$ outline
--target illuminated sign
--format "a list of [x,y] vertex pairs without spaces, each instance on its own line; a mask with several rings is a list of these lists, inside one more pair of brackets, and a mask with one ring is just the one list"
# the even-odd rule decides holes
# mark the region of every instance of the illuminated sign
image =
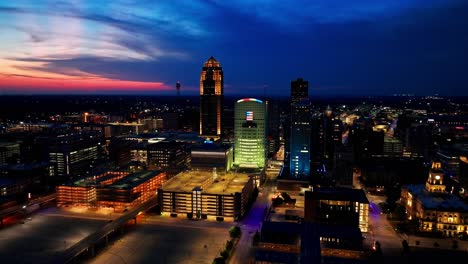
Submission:
[[246,121],[253,121],[253,112],[251,111],[246,111]]
[[262,103],[264,102],[258,99],[252,98],[243,98],[245,99],[241,99],[237,101],[237,103],[246,102],[255,102]]

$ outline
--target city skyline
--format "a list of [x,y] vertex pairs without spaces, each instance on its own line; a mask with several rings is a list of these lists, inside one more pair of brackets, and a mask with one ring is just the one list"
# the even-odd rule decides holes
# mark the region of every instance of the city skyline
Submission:
[[0,32],[3,37],[0,46],[0,94],[136,94],[175,95],[177,80],[181,85],[180,95],[195,95],[199,92],[199,65],[212,55],[221,62],[226,73],[225,95],[248,95],[287,96],[290,81],[300,77],[310,81],[311,95],[387,95],[391,94],[442,95],[466,95],[468,79],[463,72],[468,59],[463,47],[468,46],[466,13],[468,4],[460,0],[400,1],[336,1],[298,2],[294,5],[265,1],[254,2],[238,1],[234,3],[194,1],[177,3],[167,1],[130,3],[126,1],[111,1],[79,3],[68,1],[13,1],[0,4]]

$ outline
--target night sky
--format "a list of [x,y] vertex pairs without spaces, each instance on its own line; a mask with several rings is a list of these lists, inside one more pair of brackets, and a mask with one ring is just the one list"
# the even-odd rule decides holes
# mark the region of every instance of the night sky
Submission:
[[468,0],[306,0],[300,1],[264,0],[208,1],[186,0],[122,0],[94,1],[0,0],[0,94],[75,93],[135,93],[168,95],[175,94],[175,82],[180,81],[182,85],[181,94],[198,95],[201,66],[212,55],[221,63],[224,71],[225,95],[288,95],[291,80],[301,77],[309,80],[310,95],[385,95],[397,93],[456,95],[468,95]]

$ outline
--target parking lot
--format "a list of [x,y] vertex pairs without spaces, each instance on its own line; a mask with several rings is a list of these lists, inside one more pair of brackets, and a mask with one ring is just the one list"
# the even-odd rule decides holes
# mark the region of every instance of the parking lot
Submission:
[[150,216],[144,219],[133,229],[120,239],[114,242],[101,252],[94,258],[88,261],[88,264],[115,263],[150,263],[158,264],[169,263],[173,264],[182,263],[186,264],[195,263],[203,264],[212,262],[215,257],[219,255],[229,237],[228,231],[230,224],[225,222],[221,223],[203,220],[201,221],[192,221],[184,219],[156,216]]
[[55,254],[71,246],[91,233],[95,231],[101,226],[105,224],[106,220],[93,219],[70,217],[65,217],[55,214],[49,214],[46,209],[44,212],[40,212],[29,217],[11,226],[0,230],[0,259],[2,264],[17,263],[49,263]]

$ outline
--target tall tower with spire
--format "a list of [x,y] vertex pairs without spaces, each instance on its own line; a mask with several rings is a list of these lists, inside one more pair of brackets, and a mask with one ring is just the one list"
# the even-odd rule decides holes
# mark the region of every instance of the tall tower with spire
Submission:
[[224,83],[222,67],[219,62],[214,57],[210,57],[204,64],[202,70],[200,80],[200,135],[201,135],[207,138],[214,138],[216,139],[220,137],[222,130],[223,95],[223,81]]

